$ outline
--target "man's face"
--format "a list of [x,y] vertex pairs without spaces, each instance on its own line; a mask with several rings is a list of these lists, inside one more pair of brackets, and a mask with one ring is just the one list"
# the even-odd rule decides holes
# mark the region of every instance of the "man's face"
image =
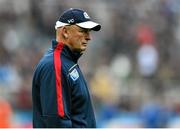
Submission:
[[72,50],[75,51],[83,53],[86,50],[87,46],[89,40],[91,40],[90,34],[90,30],[88,29],[81,28],[76,25],[71,25],[70,27],[69,25],[68,32],[68,43],[71,47]]

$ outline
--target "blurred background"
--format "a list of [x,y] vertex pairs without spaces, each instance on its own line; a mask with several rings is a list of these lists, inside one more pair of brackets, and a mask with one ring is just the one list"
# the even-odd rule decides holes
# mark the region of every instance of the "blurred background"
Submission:
[[88,48],[86,52],[79,61],[82,70],[88,82],[92,96],[98,127],[124,127],[122,128],[131,127],[131,128],[138,127],[148,128],[159,127],[180,127],[180,0],[105,0],[52,0],[0,0],[0,127],[32,127],[32,117],[31,82],[34,69],[39,60],[43,54],[51,45],[51,41],[55,36],[55,31],[54,26],[60,15],[63,11],[71,7],[76,8],[81,8],[87,11],[91,18],[102,24],[102,30],[99,32],[92,32],[92,41],[90,41]]

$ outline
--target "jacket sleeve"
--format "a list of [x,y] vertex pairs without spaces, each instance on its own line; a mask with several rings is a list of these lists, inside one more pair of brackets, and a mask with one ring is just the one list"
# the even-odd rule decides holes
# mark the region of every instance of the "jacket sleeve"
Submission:
[[40,95],[42,110],[42,116],[46,127],[53,128],[68,128],[72,127],[72,123],[71,121],[69,111],[70,113],[70,92],[66,82],[66,78],[65,73],[62,72],[65,70],[62,70],[59,76],[61,81],[59,85],[57,85],[57,79],[54,68],[51,66],[50,66],[47,68],[42,69],[41,73],[40,90]]

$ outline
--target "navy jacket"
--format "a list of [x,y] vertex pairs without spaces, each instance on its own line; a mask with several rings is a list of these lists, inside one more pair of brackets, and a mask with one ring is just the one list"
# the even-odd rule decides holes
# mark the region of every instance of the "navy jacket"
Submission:
[[40,61],[35,70],[33,78],[32,90],[33,106],[33,127],[42,128],[50,127],[57,128],[62,128],[60,127],[66,128],[70,127],[75,128],[95,128],[96,125],[93,108],[92,106],[88,88],[86,82],[80,69],[77,63],[77,61],[81,54],[72,52],[67,46],[61,43],[57,44],[57,41],[52,41],[52,48],[47,51]]

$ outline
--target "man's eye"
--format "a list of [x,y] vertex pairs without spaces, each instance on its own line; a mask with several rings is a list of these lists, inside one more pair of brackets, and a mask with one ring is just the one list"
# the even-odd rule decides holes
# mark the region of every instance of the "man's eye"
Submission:
[[79,30],[79,32],[85,32],[85,30]]
[[90,32],[89,31],[88,29],[81,29],[83,30],[79,30],[79,32],[86,33]]

